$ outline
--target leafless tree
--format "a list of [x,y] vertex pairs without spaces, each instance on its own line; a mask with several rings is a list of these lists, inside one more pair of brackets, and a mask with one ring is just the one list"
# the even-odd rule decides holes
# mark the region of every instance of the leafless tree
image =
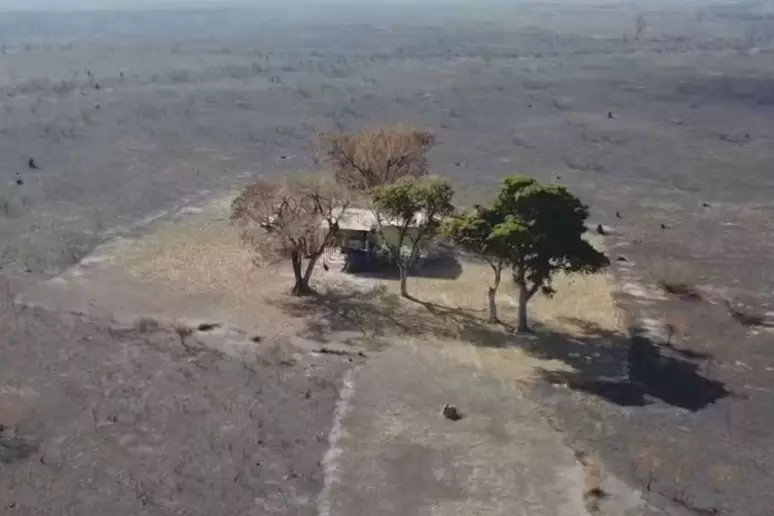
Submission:
[[635,38],[637,40],[641,39],[647,29],[647,23],[643,15],[640,14],[636,17],[635,22],[636,29]]
[[402,126],[391,126],[368,131],[333,134],[325,133],[319,135],[319,144],[325,159],[332,167],[337,183],[354,190],[367,192],[380,185],[391,184],[403,177],[420,177],[426,175],[428,171],[427,153],[436,141],[433,133]]
[[338,221],[348,207],[350,202],[345,190],[328,177],[314,176],[304,178],[275,182],[260,178],[250,185],[233,201],[231,218],[240,228],[243,241],[252,248],[263,261],[275,259],[290,259],[294,274],[295,282],[291,292],[294,296],[314,293],[309,284],[315,265],[327,246],[333,244],[338,228]]

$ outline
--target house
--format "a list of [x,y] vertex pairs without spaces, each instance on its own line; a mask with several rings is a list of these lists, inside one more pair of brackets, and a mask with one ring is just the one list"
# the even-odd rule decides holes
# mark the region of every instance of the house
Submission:
[[[400,235],[399,221],[381,220],[381,232],[379,221],[373,211],[366,209],[350,208],[338,220],[339,230],[337,234],[338,246],[342,251],[362,251],[373,253],[383,249],[386,242],[397,246]],[[423,222],[424,215],[419,213],[408,229],[410,237],[416,236],[417,227]],[[403,245],[410,245],[410,241],[405,241]]]

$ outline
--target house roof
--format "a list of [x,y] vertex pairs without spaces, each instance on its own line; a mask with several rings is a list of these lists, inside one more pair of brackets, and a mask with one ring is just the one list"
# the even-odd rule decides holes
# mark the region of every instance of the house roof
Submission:
[[[343,213],[338,222],[340,229],[356,231],[369,231],[378,227],[378,221],[374,212],[368,209],[354,208],[349,208]],[[424,214],[421,213],[416,216],[415,221],[410,225],[413,227],[421,224],[424,220]],[[399,224],[397,220],[382,220],[382,226],[398,226]]]

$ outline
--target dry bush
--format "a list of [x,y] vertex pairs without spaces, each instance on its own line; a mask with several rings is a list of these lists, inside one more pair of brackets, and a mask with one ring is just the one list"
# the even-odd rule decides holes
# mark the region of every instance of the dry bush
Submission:
[[433,133],[402,126],[393,126],[368,131],[336,134],[324,133],[319,135],[319,145],[325,160],[332,166],[338,183],[356,190],[367,191],[377,186],[392,183],[402,177],[420,177],[428,173],[427,153],[436,141]]
[[250,185],[233,201],[231,218],[240,229],[243,242],[256,252],[257,257],[264,262],[289,258],[292,262],[296,283],[293,289],[295,295],[309,292],[309,280],[317,261],[326,247],[334,242],[338,226],[338,221],[349,205],[347,192],[331,179],[323,176],[287,180],[281,184],[260,178]]
[[749,327],[774,327],[774,320],[770,321],[764,313],[749,308],[740,304],[733,303],[729,300],[725,300],[724,302],[730,316],[735,320],[744,326]]
[[703,298],[696,287],[688,283],[682,282],[678,280],[660,279],[658,283],[660,288],[667,293],[688,300],[699,300]]
[[698,301],[704,298],[695,284],[695,272],[687,264],[672,260],[661,262],[655,269],[656,282],[660,289],[666,293],[685,300]]

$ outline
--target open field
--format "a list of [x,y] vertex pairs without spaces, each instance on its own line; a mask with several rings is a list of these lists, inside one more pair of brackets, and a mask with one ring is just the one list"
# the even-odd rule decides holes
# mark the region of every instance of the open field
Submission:
[[[515,335],[510,323],[515,316],[512,295],[506,287],[500,297],[502,325],[487,325],[482,307],[489,268],[469,261],[456,261],[455,277],[415,277],[410,283],[415,302],[399,298],[394,280],[319,271],[313,284],[319,295],[297,299],[287,294],[292,278],[286,266],[256,265],[224,215],[228,202],[217,200],[200,207],[186,209],[145,236],[108,242],[67,273],[26,290],[17,302],[36,313],[74,313],[106,324],[113,341],[105,346],[107,352],[119,343],[128,350],[135,340],[144,341],[148,358],[168,348],[200,368],[203,361],[218,374],[241,368],[264,377],[264,385],[249,412],[251,418],[269,417],[280,424],[297,409],[295,389],[307,384],[305,399],[319,403],[338,367],[367,362],[345,376],[339,405],[349,406],[343,416],[334,418],[346,430],[330,432],[332,454],[326,453],[325,482],[318,506],[321,515],[334,505],[338,515],[362,514],[367,492],[376,491],[381,513],[388,514],[395,505],[411,512],[430,505],[436,514],[456,514],[463,509],[503,515],[524,508],[524,495],[541,514],[577,514],[589,500],[585,493],[604,485],[606,514],[618,514],[622,507],[640,507],[641,497],[603,469],[590,477],[557,431],[535,410],[540,402],[528,400],[526,394],[535,385],[556,375],[576,375],[592,382],[602,374],[625,378],[626,339],[608,275],[556,279],[564,296],[536,301],[533,306],[535,336]],[[301,434],[293,438],[300,451],[272,458],[272,470],[307,468],[305,461],[318,447]],[[153,384],[160,407],[152,409],[174,421],[185,420],[178,414],[174,386]],[[447,400],[463,405],[467,422],[450,429],[436,411]],[[178,483],[173,454],[157,454],[158,467]],[[102,425],[80,429],[83,440],[104,439]],[[146,495],[149,506],[169,505],[168,494],[155,491]],[[144,420],[139,414],[125,415],[117,392],[113,417]],[[306,511],[310,491],[302,491],[293,501]],[[191,494],[182,491],[174,498],[179,506],[192,502]],[[304,489],[314,489],[318,472],[308,472]],[[283,441],[297,435],[302,428],[283,428]],[[265,510],[275,508],[271,496],[256,501]],[[278,401],[262,398],[277,393],[271,389],[289,390]],[[100,501],[87,496],[83,507],[95,507]],[[134,449],[126,450],[120,441],[116,448],[133,459]],[[134,363],[127,359],[114,366],[121,371]],[[61,483],[49,479],[47,489],[55,492]],[[280,414],[260,416],[265,405]],[[280,368],[274,381],[264,368]],[[424,266],[435,272],[445,269],[429,262]],[[342,357],[331,365],[319,357]],[[126,458],[116,456],[121,472]],[[315,431],[327,432],[329,427],[321,424]],[[170,365],[155,374],[166,376]],[[140,481],[151,481],[137,471]],[[428,479],[431,466],[436,480]],[[275,507],[287,512],[288,504]],[[410,462],[399,458],[410,453]]]
[[[433,170],[451,179],[466,203],[490,194],[504,173],[520,172],[565,184],[592,206],[593,219],[611,227],[605,243],[616,262],[613,268],[620,318],[608,303],[591,303],[598,326],[588,325],[589,310],[570,301],[576,286],[603,292],[608,283],[570,284],[554,301],[568,314],[564,320],[536,314],[546,331],[590,341],[621,341],[622,355],[594,348],[614,371],[586,367],[577,347],[565,338],[539,356],[563,366],[546,373],[534,392],[574,445],[597,452],[616,473],[652,495],[653,502],[705,514],[760,516],[771,513],[772,495],[766,482],[773,474],[771,407],[774,400],[774,350],[772,332],[730,316],[723,299],[756,315],[774,311],[774,206],[774,179],[769,170],[774,157],[774,12],[769,2],[455,2],[414,5],[291,5],[246,9],[0,14],[0,277],[3,299],[2,378],[19,370],[45,385],[48,364],[87,337],[106,340],[105,332],[83,320],[63,331],[56,316],[44,323],[10,309],[10,297],[76,263],[100,241],[119,235],[133,236],[173,206],[243,184],[252,173],[274,175],[316,168],[312,136],[318,130],[349,130],[398,121],[437,131],[439,143],[430,156]],[[201,278],[200,295],[219,282],[235,297],[220,297],[223,313],[235,314],[250,296],[251,271],[219,276],[211,265],[246,259],[238,250],[206,261],[195,242],[169,237],[178,249],[133,269],[139,278],[164,269],[180,271],[180,259],[194,267],[184,279]],[[467,293],[437,279],[411,285],[438,304],[453,308]],[[665,342],[631,346],[625,334],[630,324],[656,321]],[[587,379],[616,373],[623,362],[640,386],[630,391]],[[74,353],[67,367],[90,374],[105,356]],[[686,299],[658,288],[665,279],[690,285],[702,298]],[[303,307],[276,305],[274,311],[295,313],[299,331],[331,331],[327,326],[304,325]],[[510,372],[495,348],[480,351],[477,359]],[[352,340],[370,339],[379,328],[348,325]],[[25,327],[37,332],[33,348],[21,348]],[[53,396],[45,403],[64,407],[75,398]],[[454,331],[475,333],[477,326],[464,319]],[[636,16],[647,22],[644,32],[636,38]],[[462,360],[473,360],[462,348],[448,348]],[[185,389],[207,389],[207,379]]]

